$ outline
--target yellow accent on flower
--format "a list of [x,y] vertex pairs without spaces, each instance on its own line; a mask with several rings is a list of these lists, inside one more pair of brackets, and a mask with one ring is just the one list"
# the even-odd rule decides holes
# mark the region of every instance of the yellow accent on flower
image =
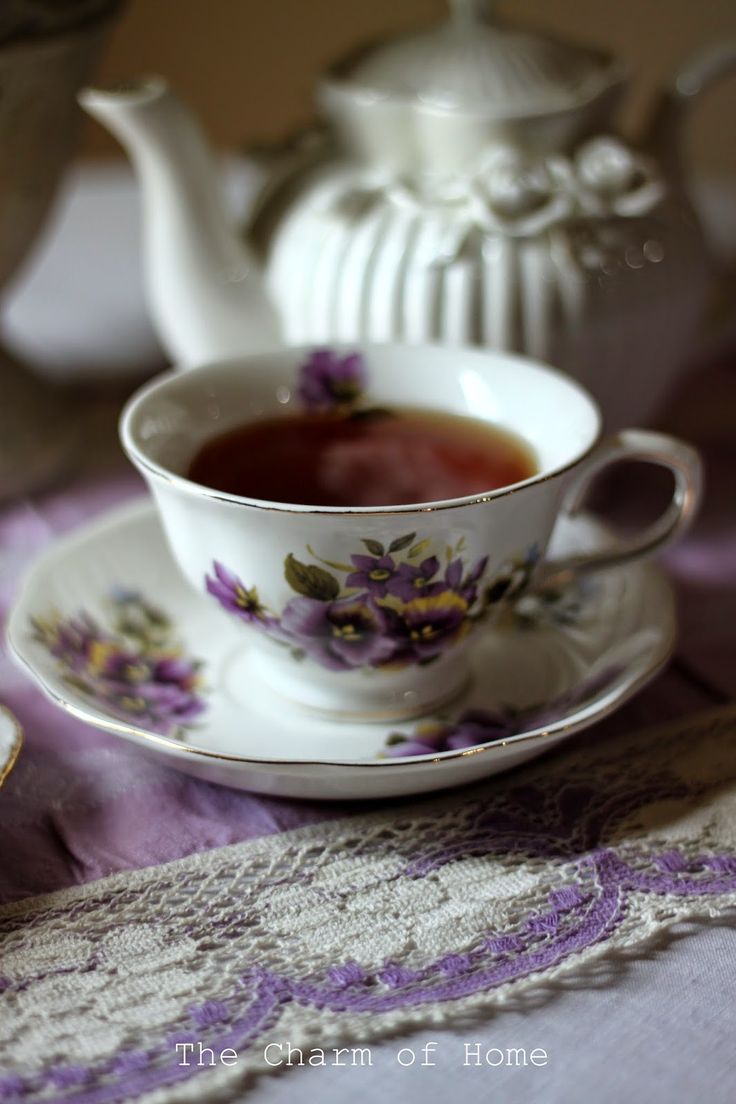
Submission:
[[[434,616],[438,613],[446,613],[454,609],[466,616],[468,605],[466,600],[454,592],[448,590],[436,595],[413,599],[404,606],[404,613],[412,618],[420,621],[426,618],[427,623],[423,624],[411,631],[410,638],[414,641],[426,642],[447,631],[444,623],[433,624]],[[459,633],[466,631],[467,623],[458,629]]]
[[148,666],[144,664],[131,664],[126,665],[124,669],[125,679],[130,682],[141,682],[148,678],[150,674],[150,670]]
[[406,620],[415,626],[410,630],[410,638],[413,642],[425,644],[448,633],[447,614],[453,615],[457,618],[453,632],[454,640],[466,633],[470,624],[467,619],[468,603],[462,596],[451,590],[447,590],[435,595],[416,598],[405,604],[401,612]]
[[257,593],[254,587],[248,590],[239,585],[236,588],[236,604],[243,609],[252,612],[257,612],[259,608],[259,603]]
[[443,731],[447,727],[444,724],[436,722],[428,722],[417,725],[414,735],[420,738],[423,737],[431,737]]
[[462,596],[449,589],[436,595],[418,597],[405,604],[404,611],[430,616],[436,611],[443,611],[454,608],[464,613],[468,608],[468,603]]
[[100,675],[104,670],[109,659],[120,652],[120,646],[110,641],[102,641],[96,640],[91,642],[88,653],[88,668],[91,674],[96,675]]
[[58,642],[60,635],[60,622],[59,615],[55,614],[52,618],[36,618],[34,621],[35,628],[39,631],[47,645],[52,646]]
[[335,625],[332,630],[334,636],[350,641],[354,642],[361,639],[361,633],[353,625],[349,624],[341,626]]
[[124,695],[120,697],[119,702],[120,706],[127,711],[135,713],[142,712],[146,709],[146,703],[143,698]]

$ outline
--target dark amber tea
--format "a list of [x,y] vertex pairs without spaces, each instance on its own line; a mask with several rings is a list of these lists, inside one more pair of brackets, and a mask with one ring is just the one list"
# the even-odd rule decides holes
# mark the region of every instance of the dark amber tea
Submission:
[[188,478],[217,490],[251,498],[318,506],[383,506],[426,502],[485,492],[521,481],[533,475],[537,467],[531,449],[517,436],[479,419],[421,409],[399,407],[388,410],[370,409],[346,416],[332,412],[288,414],[247,423],[207,442],[192,461]]

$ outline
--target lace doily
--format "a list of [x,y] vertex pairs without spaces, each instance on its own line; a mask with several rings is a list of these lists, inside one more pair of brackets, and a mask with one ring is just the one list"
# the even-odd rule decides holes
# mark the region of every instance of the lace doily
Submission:
[[[589,969],[603,956],[635,952],[677,922],[718,915],[736,903],[736,708],[599,746],[583,746],[482,786],[240,844],[8,906],[0,914],[0,1101],[51,1101],[97,1104],[141,1097],[153,1101],[237,1099],[244,1078],[273,1068],[263,1052],[269,1043],[309,1049],[360,1046],[399,1030],[453,1022]],[[182,1044],[198,1044],[239,1057],[233,1065],[182,1065]]]

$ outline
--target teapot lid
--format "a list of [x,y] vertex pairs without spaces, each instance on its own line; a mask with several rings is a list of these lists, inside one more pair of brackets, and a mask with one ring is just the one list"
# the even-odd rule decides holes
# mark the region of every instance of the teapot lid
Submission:
[[343,86],[378,99],[398,99],[445,112],[474,112],[504,118],[565,109],[593,97],[610,78],[611,57],[606,53],[559,41],[538,33],[505,26],[488,18],[496,0],[450,0],[451,16],[441,24],[364,50],[334,68],[332,74]]

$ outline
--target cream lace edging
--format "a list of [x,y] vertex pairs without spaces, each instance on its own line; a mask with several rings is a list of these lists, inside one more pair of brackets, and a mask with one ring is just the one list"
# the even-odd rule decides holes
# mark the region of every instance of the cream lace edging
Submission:
[[[597,746],[579,742],[575,749],[469,789],[259,839],[7,906],[0,913],[0,1100],[100,1102],[143,1098],[155,1102],[235,1097],[246,1076],[271,1070],[263,1051],[270,1042],[309,1049],[360,1046],[410,1028],[439,1027],[528,997],[545,987],[584,977],[607,957],[635,953],[678,922],[711,918],[736,905],[736,707]],[[182,1045],[200,1043],[216,1052],[235,1050],[237,1064],[181,1067]]]

